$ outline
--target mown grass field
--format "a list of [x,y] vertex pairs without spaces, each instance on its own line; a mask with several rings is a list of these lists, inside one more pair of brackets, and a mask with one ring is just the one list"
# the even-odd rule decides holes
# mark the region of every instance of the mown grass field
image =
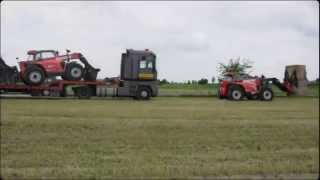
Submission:
[[210,97],[159,97],[149,101],[134,101],[130,99],[114,100],[110,99],[98,100],[79,100],[75,99],[59,100],[1,99],[1,176],[5,179],[25,178],[29,179],[50,177],[59,179],[82,178],[104,178],[108,179],[121,178],[158,178],[227,177],[266,176],[277,177],[281,175],[294,177],[299,175],[303,179],[312,177],[316,178],[319,172],[319,98],[279,97],[272,102],[250,101],[233,102]]

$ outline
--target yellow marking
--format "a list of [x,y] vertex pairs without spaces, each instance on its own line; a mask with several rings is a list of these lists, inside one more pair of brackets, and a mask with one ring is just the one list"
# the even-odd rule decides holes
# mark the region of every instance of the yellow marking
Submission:
[[138,75],[139,79],[142,79],[149,80],[154,78],[154,74],[152,73],[139,73]]

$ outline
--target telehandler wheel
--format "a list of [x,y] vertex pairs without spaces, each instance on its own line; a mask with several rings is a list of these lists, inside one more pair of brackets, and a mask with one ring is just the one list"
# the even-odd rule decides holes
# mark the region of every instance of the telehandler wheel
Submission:
[[45,79],[45,75],[43,71],[40,67],[35,66],[31,66],[29,67],[28,67],[23,76],[23,80],[26,84],[31,85],[39,85],[43,83]]
[[139,87],[137,91],[137,93],[135,97],[135,99],[142,100],[146,100],[150,99],[151,93],[150,89],[146,87]]
[[273,93],[272,89],[268,88],[264,88],[263,90],[262,88],[260,95],[260,99],[264,101],[271,101],[273,98]]
[[229,99],[239,101],[237,100],[242,100],[244,96],[244,93],[241,87],[239,86],[231,85],[228,90],[228,97]]
[[67,63],[64,74],[62,77],[63,79],[68,80],[80,80],[83,76],[83,67],[79,64],[75,62],[72,62],[68,64]]

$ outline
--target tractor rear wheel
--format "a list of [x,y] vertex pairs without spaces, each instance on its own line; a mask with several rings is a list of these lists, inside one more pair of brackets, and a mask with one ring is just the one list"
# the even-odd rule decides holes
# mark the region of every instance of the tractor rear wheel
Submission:
[[272,89],[268,88],[264,88],[263,90],[262,88],[260,95],[260,99],[264,101],[271,101],[273,98],[273,93]]
[[79,64],[75,62],[72,62],[68,64],[67,63],[64,74],[62,77],[63,79],[68,80],[80,80],[83,76],[83,67]]
[[35,66],[31,66],[29,67],[28,67],[23,76],[23,79],[26,84],[31,85],[39,85],[43,83],[45,79],[45,75],[43,71],[40,67]]
[[239,86],[235,86],[233,85],[229,87],[228,93],[228,97],[229,99],[239,101],[237,100],[242,100],[244,96],[244,93],[241,87]]

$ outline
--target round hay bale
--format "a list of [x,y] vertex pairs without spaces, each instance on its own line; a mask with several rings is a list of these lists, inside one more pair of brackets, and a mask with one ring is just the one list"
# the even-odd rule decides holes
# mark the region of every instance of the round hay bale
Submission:
[[288,81],[289,82],[293,85],[294,85],[294,90],[295,94],[300,95],[304,95],[305,93],[308,82],[306,74],[306,66],[304,65],[287,65],[285,69],[285,76],[284,80]]

